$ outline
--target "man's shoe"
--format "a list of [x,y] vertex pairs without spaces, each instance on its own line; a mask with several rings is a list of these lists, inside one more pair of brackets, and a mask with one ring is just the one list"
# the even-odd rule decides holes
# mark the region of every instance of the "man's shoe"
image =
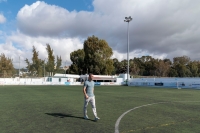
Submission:
[[88,116],[84,116],[84,119],[89,120]]
[[95,120],[96,121],[100,119],[99,117],[96,117]]

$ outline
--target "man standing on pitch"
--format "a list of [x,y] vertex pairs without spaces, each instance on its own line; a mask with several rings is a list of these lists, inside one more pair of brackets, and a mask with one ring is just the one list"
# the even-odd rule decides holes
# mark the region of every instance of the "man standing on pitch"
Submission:
[[83,107],[84,115],[84,119],[88,119],[87,120],[89,119],[87,113],[87,108],[89,101],[91,104],[93,113],[95,117],[95,121],[99,120],[100,119],[97,115],[95,102],[94,87],[93,74],[90,73],[89,76],[88,81],[86,81],[85,80],[83,89],[84,97],[84,109]]

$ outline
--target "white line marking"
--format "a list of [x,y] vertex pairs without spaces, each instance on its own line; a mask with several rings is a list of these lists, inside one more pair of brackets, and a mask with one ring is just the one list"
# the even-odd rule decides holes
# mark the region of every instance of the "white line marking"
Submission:
[[[125,112],[117,119],[115,126],[115,133],[119,133],[119,124],[121,120],[125,115],[131,111],[135,110],[136,109],[141,108],[146,106],[150,106],[155,104],[168,103],[173,103],[171,102],[160,102],[156,103],[148,104],[136,107]],[[200,101],[173,101],[176,102],[200,102]]]

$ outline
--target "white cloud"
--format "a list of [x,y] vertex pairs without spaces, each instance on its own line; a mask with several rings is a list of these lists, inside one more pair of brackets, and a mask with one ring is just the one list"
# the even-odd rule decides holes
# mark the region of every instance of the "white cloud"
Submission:
[[13,64],[15,68],[18,68],[19,67],[18,63],[19,65],[19,60],[18,56],[19,58],[19,53],[21,53],[20,50],[13,46],[12,42],[8,41],[9,42],[3,43],[1,44],[0,42],[0,51],[4,51],[2,53],[6,55],[6,57],[11,58],[13,60]]
[[[38,1],[31,5],[27,5],[21,8],[17,15],[17,20],[19,33],[10,37],[11,40],[16,43],[21,45],[25,49],[31,49],[33,44],[37,45],[40,49],[44,48],[46,43],[50,43],[51,46],[56,49],[55,52],[62,54],[69,63],[69,49],[72,48],[71,51],[82,47],[82,40],[86,40],[88,36],[94,35],[100,38],[106,40],[114,51],[113,57],[117,57],[119,60],[126,59],[127,43],[127,23],[123,22],[125,16],[132,16],[133,20],[129,23],[130,43],[130,58],[139,57],[143,55],[150,55],[156,58],[168,58],[172,59],[173,57],[186,55],[194,59],[200,59],[200,55],[198,51],[200,47],[199,43],[200,41],[199,35],[200,33],[200,21],[198,17],[200,14],[200,1],[198,0],[176,0],[172,1],[166,0],[129,0],[125,1],[119,0],[93,0],[94,12],[88,12],[84,11],[76,12],[77,11],[70,12],[66,9],[54,5],[50,5],[44,2]],[[45,58],[45,51],[41,51],[41,56]],[[63,46],[66,42],[67,46]]]
[[0,24],[6,22],[6,19],[3,14],[0,14]]
[[23,32],[27,34],[34,35],[45,35],[43,36],[49,35],[53,35],[58,36],[58,35],[66,30],[66,25],[70,25],[69,24],[74,16],[73,13],[70,13],[66,10],[60,7],[52,5],[49,5],[41,1],[37,1],[37,2],[32,4],[31,6],[25,5],[18,13],[17,18],[19,29]]
[[[83,47],[82,42],[77,38],[62,38],[42,37],[31,37],[20,33],[18,32],[8,37],[7,42],[9,42],[4,45],[0,45],[6,52],[7,50],[6,54],[11,57],[14,58],[13,60],[17,61],[20,54],[22,66],[26,66],[25,62],[23,61],[27,58],[30,62],[31,61],[32,55],[32,48],[34,45],[36,49],[39,53],[39,58],[43,59],[47,59],[48,55],[47,54],[46,48],[46,44],[49,44],[53,50],[54,52],[54,56],[61,56],[63,63],[67,63],[67,65],[70,65],[71,64],[70,57],[70,53],[78,49],[82,49]],[[7,47],[5,46],[9,45],[9,47]],[[15,44],[15,48],[14,46]]]
[[[133,59],[134,57],[138,58],[139,57],[145,56],[149,56],[153,57],[157,59],[164,59],[168,56],[165,54],[159,54],[159,55],[155,53],[151,53],[151,55],[148,51],[140,50],[134,50],[136,51],[129,52],[129,59]],[[128,57],[127,53],[119,53],[119,52],[114,50],[113,53],[112,59],[113,58],[117,58],[119,62],[120,61],[121,61],[125,59],[127,60],[127,55]]]

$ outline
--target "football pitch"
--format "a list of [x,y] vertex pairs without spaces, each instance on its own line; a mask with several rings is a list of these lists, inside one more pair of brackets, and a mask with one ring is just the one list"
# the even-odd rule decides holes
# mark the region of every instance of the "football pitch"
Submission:
[[196,133],[200,131],[200,90],[190,89],[151,88],[143,87],[113,86],[95,86],[95,91],[97,111],[98,115],[101,119],[95,122],[90,103],[88,106],[88,115],[91,120],[83,120],[83,95],[82,86],[53,86],[0,86],[0,132],[3,133],[118,133],[116,132],[125,133]]

